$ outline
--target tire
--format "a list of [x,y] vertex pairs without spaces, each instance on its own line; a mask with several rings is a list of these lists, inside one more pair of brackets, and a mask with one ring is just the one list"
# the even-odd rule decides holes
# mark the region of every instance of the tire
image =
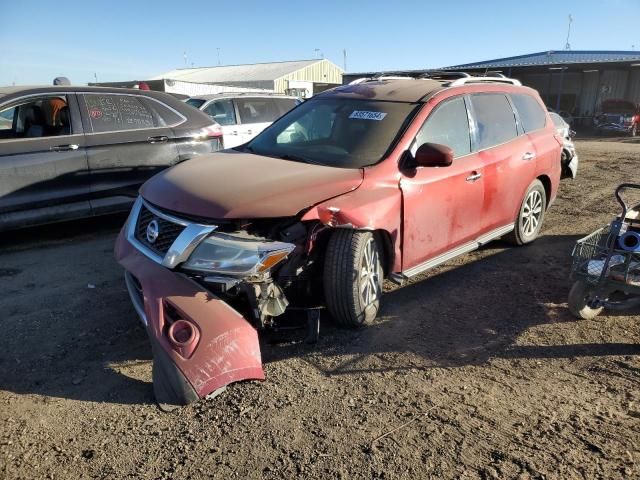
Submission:
[[604,307],[596,308],[596,309],[589,307],[587,303],[588,301],[591,288],[587,283],[581,280],[577,280],[572,286],[568,297],[568,307],[570,311],[576,318],[581,319],[590,320],[598,316],[603,311]]
[[379,242],[372,232],[357,231],[344,229],[336,229],[331,235],[326,250],[323,279],[326,304],[331,315],[339,326],[354,328],[362,326],[374,320],[379,311],[383,280],[382,251]]
[[524,245],[533,242],[538,236],[540,232],[546,210],[546,192],[544,187],[540,180],[536,179],[530,185],[525,194],[516,218],[515,227],[513,231],[505,237],[505,240],[515,245]]

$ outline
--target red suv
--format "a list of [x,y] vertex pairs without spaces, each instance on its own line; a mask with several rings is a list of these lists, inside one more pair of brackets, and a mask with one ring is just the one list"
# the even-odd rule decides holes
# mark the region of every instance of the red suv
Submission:
[[383,279],[402,281],[502,236],[518,246],[531,242],[539,235],[546,209],[555,199],[561,172],[561,141],[537,92],[508,78],[372,78],[330,90],[300,104],[244,146],[190,160],[159,174],[146,183],[116,244],[116,257],[126,270],[126,282],[135,308],[146,325],[154,350],[154,386],[159,403],[185,404],[238,380],[264,378],[256,329],[273,326],[293,311],[326,308],[335,321],[344,326],[357,327],[373,320],[380,309]]

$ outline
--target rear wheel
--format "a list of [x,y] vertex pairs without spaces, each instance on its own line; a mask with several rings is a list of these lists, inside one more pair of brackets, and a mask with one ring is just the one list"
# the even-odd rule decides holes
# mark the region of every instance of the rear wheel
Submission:
[[375,235],[371,232],[337,229],[332,234],[327,246],[324,270],[324,289],[327,307],[332,316],[339,325],[347,327],[358,327],[370,322],[376,317],[380,307],[383,280],[382,251]]
[[523,245],[534,241],[538,236],[541,229],[546,209],[546,192],[544,187],[540,180],[535,179],[529,187],[523,199],[513,231],[504,238],[515,245]]
[[576,318],[589,320],[594,318],[600,314],[603,310],[603,307],[597,308],[593,308],[588,305],[589,302],[592,298],[592,289],[584,280],[578,280],[573,285],[570,291],[568,299],[568,307],[570,311]]

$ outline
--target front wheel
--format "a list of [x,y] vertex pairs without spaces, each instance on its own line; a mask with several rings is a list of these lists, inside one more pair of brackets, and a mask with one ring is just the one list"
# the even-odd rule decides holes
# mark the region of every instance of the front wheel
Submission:
[[504,238],[511,243],[517,245],[523,245],[533,242],[539,235],[542,225],[546,209],[546,191],[541,181],[537,179],[531,183],[526,192],[519,211],[513,231],[509,235]]
[[592,298],[592,289],[584,280],[578,280],[573,285],[569,293],[568,302],[568,307],[570,311],[576,318],[581,319],[590,320],[598,316],[603,311],[603,307],[597,308],[593,308],[588,305],[589,302]]
[[370,322],[376,317],[380,307],[383,280],[382,251],[376,237],[372,232],[337,229],[332,233],[327,246],[324,269],[324,292],[328,310],[338,324],[345,327],[358,327]]

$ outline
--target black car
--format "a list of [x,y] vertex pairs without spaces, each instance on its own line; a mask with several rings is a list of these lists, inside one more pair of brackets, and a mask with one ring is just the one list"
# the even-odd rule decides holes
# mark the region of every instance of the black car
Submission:
[[166,93],[113,88],[52,86],[48,87],[0,87],[0,230],[121,211],[130,208],[140,185],[158,171],[199,154],[208,153],[221,149],[222,130],[205,114]]

